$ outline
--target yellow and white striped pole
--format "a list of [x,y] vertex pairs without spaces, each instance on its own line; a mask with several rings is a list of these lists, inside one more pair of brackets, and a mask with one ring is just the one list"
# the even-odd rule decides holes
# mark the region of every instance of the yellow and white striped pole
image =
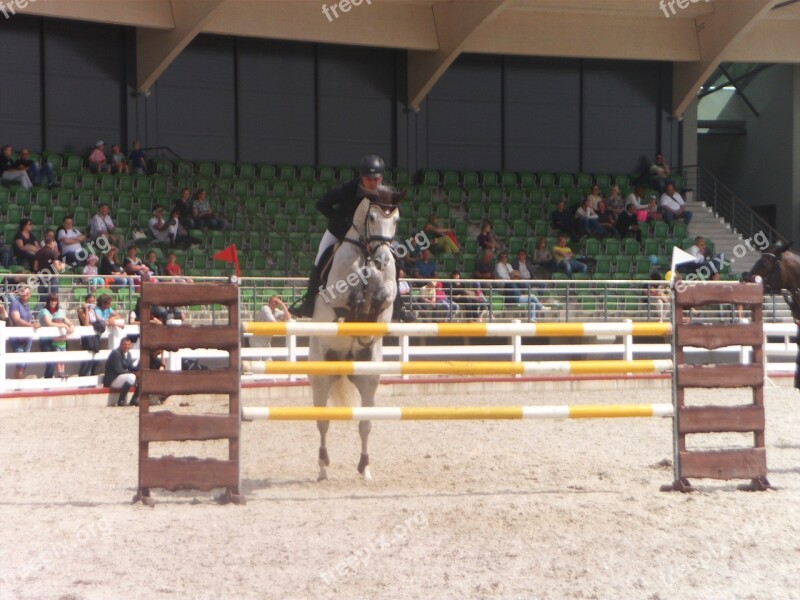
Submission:
[[243,407],[241,417],[245,420],[317,421],[345,420],[349,421],[372,420],[514,420],[537,419],[577,419],[673,417],[673,404],[659,404],[544,406],[506,406],[439,407]]
[[629,360],[544,361],[536,362],[449,361],[376,362],[364,361],[313,361],[295,362],[243,361],[243,370],[248,373],[272,375],[428,375],[462,375],[467,376],[490,375],[504,376],[519,375],[535,375],[544,373],[581,374],[627,374],[660,373],[672,370],[673,364],[668,358],[658,360]]
[[671,334],[671,324],[667,323],[501,323],[322,323],[301,321],[268,323],[256,322],[243,323],[243,332],[259,336],[341,336],[380,337],[394,335],[400,335],[420,337],[484,337],[507,336],[548,337],[583,337],[604,335],[659,336],[665,336]]

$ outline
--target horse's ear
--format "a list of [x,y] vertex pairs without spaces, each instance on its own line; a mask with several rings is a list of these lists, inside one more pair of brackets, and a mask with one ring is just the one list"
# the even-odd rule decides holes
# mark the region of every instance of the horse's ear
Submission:
[[402,192],[397,192],[393,193],[392,198],[392,204],[397,205],[404,200],[407,194],[407,190],[403,190]]
[[793,241],[787,242],[778,242],[773,253],[779,256],[791,248]]

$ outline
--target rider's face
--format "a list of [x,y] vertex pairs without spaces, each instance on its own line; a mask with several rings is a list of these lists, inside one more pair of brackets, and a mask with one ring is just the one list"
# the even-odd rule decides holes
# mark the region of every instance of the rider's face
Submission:
[[382,175],[376,178],[372,178],[363,176],[361,178],[361,184],[364,189],[371,192],[376,191],[378,187],[382,181]]

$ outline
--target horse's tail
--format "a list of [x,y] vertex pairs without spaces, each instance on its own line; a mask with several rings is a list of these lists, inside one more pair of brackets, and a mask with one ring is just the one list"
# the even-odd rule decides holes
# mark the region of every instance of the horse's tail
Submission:
[[331,387],[329,395],[333,406],[354,407],[360,405],[360,394],[358,390],[347,376],[341,376],[336,379]]

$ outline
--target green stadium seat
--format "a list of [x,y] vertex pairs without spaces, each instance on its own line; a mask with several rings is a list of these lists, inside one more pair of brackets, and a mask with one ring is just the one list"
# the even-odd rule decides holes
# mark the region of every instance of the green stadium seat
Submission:
[[530,191],[536,187],[536,179],[534,174],[529,172],[521,172],[519,175],[519,184],[522,189]]
[[340,167],[338,171],[338,177],[340,182],[345,182],[351,180],[355,177],[355,170],[351,167]]
[[435,170],[424,170],[422,174],[421,184],[426,186],[430,186],[435,187],[439,185],[439,172]]
[[610,188],[611,184],[611,176],[607,174],[597,174],[595,180],[596,184],[603,190]]
[[397,168],[394,173],[394,181],[396,186],[400,189],[407,189],[410,185],[410,175],[407,169],[403,168]]
[[464,171],[461,175],[462,181],[462,185],[464,189],[469,191],[473,188],[480,188],[480,182],[478,173],[473,171]]
[[500,185],[498,175],[495,171],[481,171],[481,183],[483,188],[487,190],[498,187]]
[[539,187],[542,188],[551,188],[555,187],[555,176],[551,173],[538,173]]
[[647,256],[654,255],[658,255],[660,252],[660,241],[655,239],[648,239],[644,241],[644,252]]
[[620,254],[621,248],[621,243],[619,239],[613,238],[606,238],[603,243],[604,249],[604,254],[608,256],[614,256]]
[[257,167],[257,171],[259,179],[269,181],[274,181],[276,178],[276,170],[274,165],[264,163],[260,163]]
[[624,253],[628,256],[636,256],[640,254],[641,250],[640,243],[635,239],[629,238],[624,241]]
[[672,237],[677,238],[684,238],[688,236],[688,227],[685,223],[677,221],[673,223],[672,232]]
[[44,206],[32,206],[30,209],[29,216],[32,222],[35,227],[42,227],[45,225],[47,213],[47,208]]
[[625,256],[617,256],[614,261],[615,268],[615,273],[622,273],[629,277],[631,271],[632,261],[631,257]]
[[442,186],[444,190],[450,192],[454,191],[454,188],[459,188],[459,175],[457,171],[444,171],[442,174]]
[[239,178],[249,181],[252,181],[256,179],[256,169],[254,165],[247,163],[239,163],[237,167],[238,169],[238,174]]
[[506,171],[501,173],[500,178],[500,184],[504,189],[509,190],[517,187],[517,178],[516,173]]
[[653,233],[652,237],[659,240],[664,240],[668,238],[669,234],[669,228],[667,224],[663,221],[657,221],[653,223]]
[[83,159],[79,156],[74,155],[67,158],[66,169],[71,172],[76,173],[80,173],[83,169]]

